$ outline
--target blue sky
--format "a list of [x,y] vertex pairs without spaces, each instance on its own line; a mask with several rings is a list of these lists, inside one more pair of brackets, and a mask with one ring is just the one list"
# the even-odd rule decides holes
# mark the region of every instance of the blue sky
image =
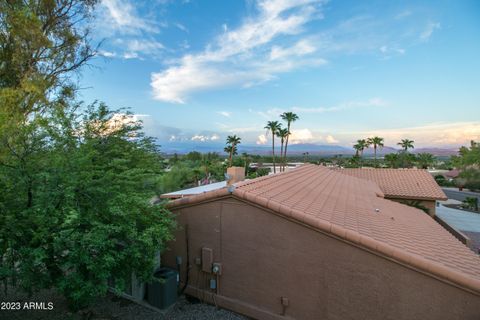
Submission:
[[229,134],[239,134],[244,144],[271,144],[263,128],[268,120],[279,120],[278,114],[293,110],[301,118],[293,126],[291,142],[351,146],[356,139],[377,135],[384,137],[387,145],[393,146],[402,138],[414,139],[418,147],[453,147],[467,143],[471,139],[480,140],[480,1],[338,1],[296,0],[167,1],[102,0],[95,13],[94,28],[95,41],[103,40],[99,55],[93,62],[95,68],[87,68],[81,80],[82,97],[85,101],[102,100],[114,108],[127,107],[144,123],[146,133],[158,138],[161,143],[176,142],[219,143]]

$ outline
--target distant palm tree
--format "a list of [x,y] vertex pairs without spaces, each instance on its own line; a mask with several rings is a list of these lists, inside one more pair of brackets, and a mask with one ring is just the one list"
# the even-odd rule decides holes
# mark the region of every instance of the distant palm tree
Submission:
[[419,164],[423,169],[427,169],[430,166],[435,162],[435,158],[432,154],[428,153],[419,153],[418,155],[417,153],[416,159]]
[[285,167],[285,160],[286,158],[284,153],[283,152],[284,143],[286,142],[286,139],[288,139],[289,132],[287,128],[282,128],[277,131],[277,137],[281,139],[281,144],[280,161],[283,165],[283,170],[282,170],[282,166],[280,167],[280,171],[283,171],[285,170],[284,165]]
[[369,138],[367,140],[368,145],[373,145],[374,151],[375,166],[377,166],[377,148],[382,148],[384,145],[384,138],[383,138],[376,136],[375,137]]
[[248,166],[251,160],[251,158],[249,154],[245,152],[243,152],[242,155],[243,160],[244,160],[245,173],[247,176]]
[[272,149],[273,165],[274,173],[276,173],[275,160],[275,147],[274,140],[275,142],[275,137],[278,131],[281,127],[281,124],[277,121],[268,121],[267,125],[263,128],[267,129],[267,135],[269,131],[270,131],[272,135]]
[[360,139],[358,140],[356,145],[357,145],[359,149],[358,148],[361,158],[363,155],[364,149],[369,147],[369,144],[366,139]]
[[[233,155],[236,154],[237,149],[236,146],[237,145],[241,143],[241,138],[235,135],[231,136],[228,136],[226,140],[227,146],[224,150],[227,152],[226,149],[228,148],[229,150],[229,166],[231,167],[232,165]],[[227,147],[231,146],[231,148],[229,148]]]
[[285,160],[286,159],[287,153],[287,149],[289,141],[289,137],[291,133],[290,127],[291,129],[291,123],[292,123],[299,119],[298,115],[292,112],[284,112],[281,116],[282,119],[287,122],[287,127],[288,135],[285,144],[284,155],[283,155]]
[[309,152],[306,152],[302,153],[302,154],[304,158],[304,162],[305,164],[308,158]]
[[237,155],[237,148],[235,146],[231,145],[227,145],[224,149],[225,152],[229,154],[229,167],[233,166],[232,165],[232,160],[234,155]]
[[414,144],[413,146],[414,141],[412,140],[406,139],[402,139],[401,142],[397,143],[397,145],[400,145],[403,149],[404,152],[407,152],[409,148],[414,148]]

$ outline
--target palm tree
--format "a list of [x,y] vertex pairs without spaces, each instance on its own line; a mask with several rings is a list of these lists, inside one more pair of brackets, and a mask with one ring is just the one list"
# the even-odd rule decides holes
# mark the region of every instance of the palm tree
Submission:
[[422,169],[426,169],[435,162],[435,158],[432,154],[428,153],[419,153],[416,158],[417,160],[417,161],[422,168]]
[[304,162],[305,164],[308,158],[309,152],[306,152],[302,153],[302,154],[304,158]]
[[374,149],[374,152],[375,166],[377,166],[377,148],[385,146],[384,145],[384,139],[380,137],[376,136],[375,137],[369,138],[367,140],[367,144],[369,145],[373,145]]
[[414,144],[413,146],[414,141],[412,140],[406,139],[402,139],[401,142],[397,143],[397,145],[400,145],[403,149],[404,152],[407,152],[409,148],[414,148]]
[[227,145],[224,149],[225,152],[229,154],[229,167],[233,166],[232,165],[232,163],[233,155],[237,155],[237,150],[236,146],[231,145]]
[[233,147],[228,149],[230,150],[229,157],[229,165],[231,168],[232,164],[233,157],[234,153],[235,155],[237,150],[236,145],[241,143],[241,138],[235,135],[231,136],[228,136],[226,140],[227,146],[224,150],[227,152],[226,150],[228,147],[229,146]]
[[358,146],[361,158],[363,155],[364,149],[369,147],[369,144],[366,139],[361,139],[357,140],[357,146]]
[[288,138],[289,133],[288,129],[284,128],[280,128],[276,133],[277,137],[281,139],[281,144],[280,161],[283,165],[283,170],[282,170],[282,166],[280,167],[280,171],[285,171],[284,170],[285,162],[285,157],[286,156],[283,152],[284,143],[285,143]]
[[243,160],[244,160],[245,173],[247,176],[248,166],[251,160],[251,158],[249,154],[245,152],[243,152],[242,155]]
[[362,150],[362,146],[361,145],[357,143],[358,144],[353,145],[353,147],[355,151],[355,156],[358,157],[359,157],[360,151]]
[[289,137],[291,133],[290,129],[291,127],[291,123],[292,123],[299,119],[298,115],[292,112],[284,112],[281,116],[282,119],[287,122],[287,129],[288,133],[287,138],[285,143],[284,158],[285,159],[286,159],[288,143],[289,143]]
[[277,121],[268,121],[267,125],[263,128],[267,129],[267,135],[269,131],[272,133],[272,149],[273,165],[274,173],[276,173],[275,160],[275,146],[274,142],[275,140],[275,136],[280,128],[281,128],[281,124]]

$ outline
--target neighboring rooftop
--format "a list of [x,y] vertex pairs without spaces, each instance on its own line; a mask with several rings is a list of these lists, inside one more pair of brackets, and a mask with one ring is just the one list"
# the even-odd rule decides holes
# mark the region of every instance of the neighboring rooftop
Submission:
[[226,187],[227,183],[226,181],[220,181],[222,182],[218,182],[200,186],[191,188],[163,194],[159,197],[162,198],[175,199],[184,197],[189,196],[196,195],[215,190],[220,189]]
[[396,202],[384,199],[382,191],[375,183],[349,175],[337,170],[331,170],[320,166],[306,165],[290,171],[237,183],[232,193],[224,188],[194,196],[178,199],[170,203],[168,207],[177,207],[230,196],[259,205],[319,230],[356,244],[400,262],[480,293],[480,258],[471,251],[442,227],[422,211]]
[[372,181],[377,184],[384,193],[386,198],[398,198],[424,200],[447,200],[447,196],[438,185],[432,176],[427,170],[419,169],[397,169],[375,168],[344,168],[335,170],[347,175]]

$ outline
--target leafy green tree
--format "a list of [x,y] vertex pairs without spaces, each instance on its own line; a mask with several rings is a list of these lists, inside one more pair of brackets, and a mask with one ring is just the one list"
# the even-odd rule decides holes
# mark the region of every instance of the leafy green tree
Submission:
[[414,148],[414,144],[413,146],[414,141],[412,140],[406,139],[402,139],[401,142],[397,143],[397,145],[401,146],[404,152],[407,152],[409,148]]
[[434,154],[426,153],[420,153],[416,155],[416,160],[417,162],[421,168],[426,169],[430,166],[432,166],[435,162],[435,157],[432,155]]
[[272,158],[274,173],[276,173],[275,158],[275,136],[276,136],[279,129],[281,129],[281,124],[277,121],[268,121],[266,127],[265,125],[264,129],[267,129],[267,135],[270,131],[272,135]]
[[472,190],[480,190],[480,142],[470,141],[470,147],[462,146],[459,150],[459,156],[452,156],[451,159],[453,165],[461,171],[459,176],[460,177],[456,179],[458,184]]
[[8,188],[2,198],[0,232],[1,243],[0,252],[2,264],[0,270],[4,280],[30,291],[42,288],[56,288],[65,295],[73,309],[81,308],[107,292],[107,280],[113,277],[120,290],[134,272],[141,280],[151,280],[155,253],[170,240],[175,219],[160,205],[151,205],[150,200],[154,195],[155,180],[162,170],[157,150],[151,139],[142,137],[139,123],[128,122],[128,116],[124,117],[125,123],[120,126],[112,126],[112,119],[119,114],[111,112],[104,104],[89,106],[78,119],[78,114],[67,108],[50,114],[45,121],[26,128],[33,144],[19,153],[4,157],[1,168],[2,181]]
[[281,116],[282,120],[283,120],[287,122],[287,130],[288,134],[286,138],[285,145],[285,147],[283,157],[285,160],[287,157],[287,150],[289,142],[289,137],[291,134],[291,124],[299,119],[299,116],[296,114],[292,112],[284,112]]
[[369,138],[367,140],[367,144],[369,145],[373,145],[374,151],[375,166],[378,166],[377,161],[377,150],[378,148],[382,148],[384,145],[384,139],[380,137],[376,136],[375,137]]
[[404,168],[409,168],[413,167],[414,163],[416,160],[416,158],[414,154],[402,150],[397,153],[398,155],[398,159],[399,167]]
[[384,158],[385,162],[389,168],[398,168],[400,160],[399,159],[399,154],[393,153],[388,153],[390,154],[386,154]]
[[471,141],[469,147],[462,146],[459,150],[459,156],[452,156],[452,162],[455,167],[459,168],[463,168],[474,165],[476,166],[480,166],[480,142]]
[[0,189],[0,278],[4,283],[23,288],[30,292],[43,288],[55,288],[64,294],[72,308],[78,309],[107,292],[107,279],[114,278],[119,290],[135,273],[142,281],[151,279],[155,253],[171,238],[175,219],[160,205],[153,205],[149,202],[154,194],[156,177],[162,172],[162,161],[152,140],[142,136],[139,123],[133,122],[127,114],[111,111],[103,104],[86,107],[75,102],[76,73],[95,53],[88,41],[88,19],[95,2],[90,0],[26,1],[0,1]]
[[471,210],[478,211],[479,211],[478,198],[476,197],[466,197],[463,201],[463,207],[464,207]]
[[195,162],[201,161],[202,157],[202,154],[199,152],[195,151],[191,151],[185,155],[185,159]]
[[89,42],[88,20],[96,0],[73,0],[51,1],[36,0],[28,1],[13,0],[0,2],[0,24],[1,28],[0,37],[0,89],[4,100],[8,97],[9,103],[0,103],[2,109],[9,107],[8,114],[11,120],[21,121],[33,112],[44,111],[52,97],[68,93],[75,89],[74,77],[70,76],[73,71],[78,71],[96,52]]
[[437,175],[435,175],[434,178],[438,185],[441,186],[446,186],[448,185],[447,180],[443,175],[439,174]]

